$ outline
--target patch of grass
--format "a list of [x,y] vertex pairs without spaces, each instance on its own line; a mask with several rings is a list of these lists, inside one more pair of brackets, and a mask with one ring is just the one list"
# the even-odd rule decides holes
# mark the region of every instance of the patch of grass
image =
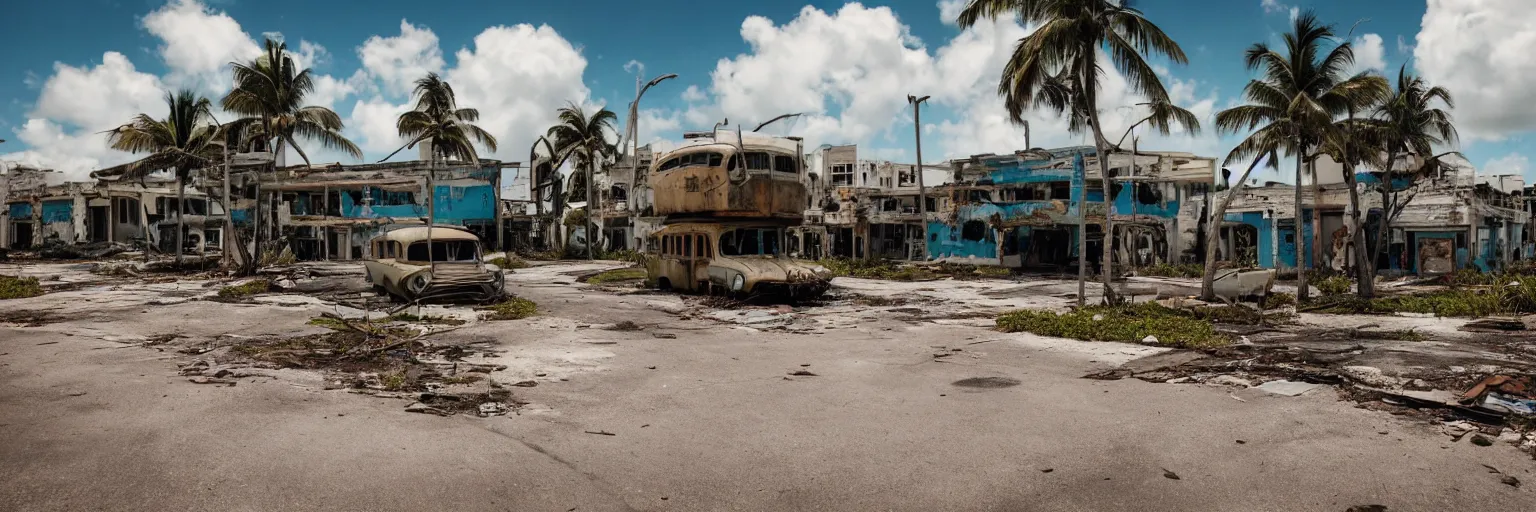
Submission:
[[240,285],[225,286],[218,291],[218,298],[235,299],[243,298],[267,292],[271,289],[271,282],[265,279],[255,279]]
[[821,260],[817,263],[828,269],[834,276],[903,281],[912,281],[936,278],[934,273],[922,268],[913,266],[899,266],[884,260],[865,260],[842,258],[830,258]]
[[528,268],[530,265],[522,258],[516,255],[509,255],[507,256],[495,258],[487,262],[502,269],[517,269]]
[[380,374],[380,381],[383,388],[388,391],[400,391],[409,388],[409,380],[406,374],[401,371],[392,371]]
[[1431,314],[1444,317],[1465,317],[1476,318],[1504,314],[1522,314],[1536,311],[1536,303],[1525,303],[1532,298],[1517,291],[1500,293],[1483,290],[1453,289],[1436,292],[1369,299],[1362,299],[1355,297],[1340,297],[1318,309],[1319,312],[1339,314],[1358,314],[1373,315],[1401,313]]
[[1227,345],[1230,340],[1214,331],[1210,321],[1198,318],[1194,313],[1168,308],[1152,302],[1118,307],[1098,306],[1084,308],[1061,314],[1044,311],[1023,310],[1007,313],[996,319],[997,329],[1004,332],[1028,332],[1040,335],[1094,341],[1139,342],[1149,336],[1155,336],[1161,345],[1189,348],[1217,347]]
[[337,331],[344,331],[351,330],[346,324],[339,320],[327,317],[315,317],[306,322],[308,325],[324,327]]
[[589,278],[587,282],[591,284],[601,284],[626,281],[642,280],[647,278],[647,271],[643,268],[625,268],[620,269],[605,271]]
[[1204,270],[1204,266],[1199,264],[1170,264],[1164,263],[1142,268],[1137,271],[1141,274],[1148,276],[1178,278],[1198,278],[1203,277]]
[[503,302],[482,308],[482,309],[491,311],[490,320],[515,320],[529,317],[537,313],[537,305],[532,301],[517,297],[512,297]]
[[601,250],[597,251],[597,259],[606,260],[613,260],[624,261],[630,263],[641,263],[643,258],[642,254],[633,250],[625,249],[612,251]]
[[1360,337],[1367,337],[1371,339],[1407,341],[1423,341],[1427,338],[1421,333],[1413,329],[1401,329],[1403,330],[1375,331],[1364,333],[1360,333]]
[[0,299],[9,299],[26,298],[39,296],[45,294],[38,279],[30,277],[26,278],[20,278],[12,276],[0,276]]

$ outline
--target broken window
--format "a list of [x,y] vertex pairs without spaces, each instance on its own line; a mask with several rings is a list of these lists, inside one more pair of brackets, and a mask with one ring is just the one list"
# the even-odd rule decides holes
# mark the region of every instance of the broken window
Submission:
[[370,190],[370,196],[373,202],[372,206],[390,206],[411,205],[415,204],[414,194],[409,191],[387,191],[382,189],[374,188]]
[[117,223],[122,224],[134,225],[136,226],[140,224],[140,207],[138,199],[118,197],[114,199],[117,216]]
[[853,185],[853,172],[852,165],[848,164],[833,164],[831,171],[831,180],[833,185]]
[[1162,193],[1160,189],[1149,183],[1140,183],[1137,187],[1137,202],[1146,205],[1153,205],[1162,203]]
[[964,240],[971,241],[982,241],[986,239],[988,230],[986,225],[983,221],[975,220],[965,222],[962,226],[962,231],[961,235]]
[[780,172],[795,173],[798,171],[794,158],[787,156],[776,155],[774,158],[774,166],[773,170]]
[[768,170],[772,169],[772,159],[771,155],[765,152],[750,152],[745,154],[746,169],[751,170]]
[[424,241],[413,243],[409,246],[407,253],[407,260],[424,262],[429,261],[437,262],[452,261],[472,261],[476,260],[477,242],[468,240],[444,240],[431,242],[431,261],[428,257],[428,242]]
[[671,170],[679,166],[680,158],[673,158],[668,160],[662,164],[658,168],[658,172],[662,172]]
[[779,255],[781,250],[780,241],[782,231],[774,228],[742,228],[721,234],[719,245],[720,253],[726,256]]

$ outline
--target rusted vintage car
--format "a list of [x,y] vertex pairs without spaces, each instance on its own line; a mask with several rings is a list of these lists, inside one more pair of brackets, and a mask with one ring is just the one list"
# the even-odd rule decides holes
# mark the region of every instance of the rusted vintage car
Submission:
[[365,261],[366,278],[377,292],[389,294],[412,302],[487,302],[501,298],[504,293],[504,276],[500,268],[481,260],[480,239],[471,232],[455,227],[433,226],[429,237],[427,227],[412,227],[397,229],[374,238],[370,242],[371,258]]
[[646,260],[647,282],[660,289],[741,296],[769,296],[796,299],[815,298],[825,293],[830,286],[831,273],[819,265],[793,260],[784,254],[785,226],[772,223],[729,222],[725,223],[682,223],[668,225],[651,236],[650,243],[655,249]]

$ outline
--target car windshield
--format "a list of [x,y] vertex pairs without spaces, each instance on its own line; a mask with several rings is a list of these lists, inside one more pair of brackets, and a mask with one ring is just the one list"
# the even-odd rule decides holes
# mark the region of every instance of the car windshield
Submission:
[[[436,262],[463,261],[476,261],[477,242],[468,240],[438,240],[431,242],[431,261]],[[428,245],[426,241],[412,243],[409,247],[407,253],[407,260],[424,262],[429,261],[428,250]]]
[[728,256],[752,256],[757,255],[776,256],[781,254],[781,248],[782,230],[775,228],[741,228],[721,234],[719,247],[722,254]]

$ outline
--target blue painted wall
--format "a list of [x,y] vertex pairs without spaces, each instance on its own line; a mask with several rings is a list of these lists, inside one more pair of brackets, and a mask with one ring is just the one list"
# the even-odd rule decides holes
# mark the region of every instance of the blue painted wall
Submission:
[[986,239],[979,241],[973,241],[962,239],[960,227],[953,227],[941,222],[928,222],[929,243],[927,245],[928,254],[930,259],[975,257],[980,258],[997,259],[998,255],[994,236],[989,226]]
[[[462,224],[467,220],[495,220],[495,190],[490,184],[463,187],[447,185],[436,185],[434,193],[434,213],[439,224]],[[423,218],[427,216],[425,204],[379,205],[387,192],[377,189],[370,189],[369,193],[375,203],[365,211],[363,206],[352,199],[352,194],[341,193],[340,215],[347,218]],[[424,203],[424,199],[417,199]]]
[[[1257,264],[1262,268],[1274,268],[1273,255],[1271,249],[1273,247],[1275,232],[1272,219],[1265,219],[1262,212],[1243,212],[1245,213],[1226,214],[1225,221],[1243,223],[1254,227],[1258,234],[1256,250],[1256,256]],[[1237,255],[1225,255],[1230,259]]]
[[31,203],[13,203],[9,205],[9,217],[13,220],[22,220],[31,219],[33,210]]
[[42,223],[67,222],[72,222],[72,211],[73,201],[69,200],[63,200],[59,201],[47,201],[42,203]]

